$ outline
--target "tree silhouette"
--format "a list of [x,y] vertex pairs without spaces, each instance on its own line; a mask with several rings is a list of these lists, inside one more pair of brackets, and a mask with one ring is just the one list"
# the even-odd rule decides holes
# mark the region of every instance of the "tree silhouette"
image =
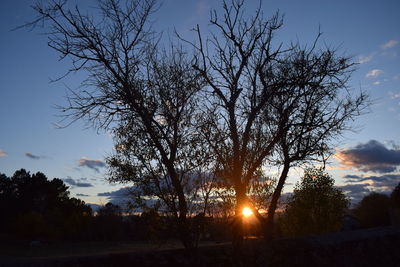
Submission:
[[391,203],[391,205],[393,208],[400,209],[400,182],[394,189],[391,193],[390,197]]
[[39,172],[31,175],[27,170],[22,169],[15,172],[11,179],[4,175],[0,175],[0,202],[1,214],[8,220],[1,220],[1,231],[16,234],[23,238],[31,239],[36,238],[77,238],[89,225],[92,212],[91,208],[82,201],[75,198],[70,198],[68,188],[61,179],[54,178],[50,182],[43,173]]
[[362,226],[366,228],[382,226],[389,225],[390,223],[390,216],[389,211],[390,203],[390,199],[387,195],[379,193],[373,192],[363,198],[358,204],[354,210],[354,214],[360,222]]
[[283,233],[289,236],[300,236],[312,234],[319,234],[338,231],[341,229],[342,225],[343,216],[349,205],[349,201],[341,190],[334,187],[334,179],[322,169],[306,169],[304,175],[294,189],[293,194],[289,199],[284,212],[280,220]]
[[396,225],[400,225],[400,182],[394,189],[391,194],[390,196],[391,208],[391,218],[392,224]]
[[97,9],[93,9],[92,14],[68,7],[66,1],[58,2],[51,2],[47,5],[38,4],[34,6],[38,18],[25,26],[36,26],[42,21],[48,30],[49,46],[58,52],[62,58],[69,58],[73,61],[69,72],[83,72],[87,75],[80,89],[71,90],[68,97],[69,105],[60,109],[73,121],[83,119],[98,129],[111,129],[115,132],[116,153],[109,158],[110,172],[110,180],[120,182],[132,182],[140,192],[134,200],[141,201],[144,196],[157,197],[167,210],[175,219],[182,241],[186,248],[191,249],[194,243],[191,237],[188,219],[191,215],[188,195],[191,191],[195,172],[200,173],[199,166],[203,166],[208,159],[201,138],[195,134],[192,123],[197,120],[197,94],[204,84],[192,68],[185,52],[179,47],[163,49],[157,46],[158,36],[153,33],[149,19],[152,14],[158,7],[155,0],[140,0],[126,1],[107,0],[99,2]]
[[[212,11],[210,21],[210,36],[204,36],[198,25],[195,30],[198,36],[197,42],[188,41],[198,53],[194,67],[207,83],[205,112],[207,115],[202,122],[203,135],[215,156],[220,176],[226,183],[226,188],[234,188],[236,199],[236,215],[240,221],[242,207],[253,205],[246,194],[251,180],[255,178],[263,166],[279,166],[280,172],[276,187],[268,207],[267,218],[263,218],[253,206],[253,212],[265,225],[265,237],[270,238],[273,231],[274,214],[290,168],[302,162],[318,160],[324,161],[329,154],[332,141],[344,131],[351,128],[349,123],[360,113],[367,104],[367,96],[363,93],[354,96],[347,84],[354,65],[351,58],[340,55],[333,49],[319,46],[320,32],[314,43],[309,46],[302,46],[297,43],[283,44],[275,41],[275,35],[282,25],[282,16],[278,13],[269,19],[264,18],[261,6],[249,17],[244,16],[244,0],[223,1],[223,12]],[[239,227],[236,243],[241,244],[242,234]]]
[[[138,0],[122,2],[114,0],[99,1],[96,17],[76,9],[69,9],[65,2],[52,2],[48,5],[34,5],[38,18],[25,26],[35,26],[42,22],[48,26],[49,46],[59,52],[61,58],[69,57],[72,61],[70,72],[83,72],[87,74],[81,88],[70,91],[68,106],[62,109],[71,120],[85,119],[96,128],[115,130],[117,152],[110,160],[112,181],[133,182],[144,195],[155,196],[161,201],[175,219],[184,245],[190,250],[194,245],[188,219],[191,215],[190,210],[195,173],[212,173],[221,180],[225,188],[235,190],[235,211],[238,222],[236,244],[241,245],[243,238],[241,211],[248,204],[265,227],[266,239],[272,234],[274,213],[290,168],[301,162],[326,159],[332,140],[350,127],[349,123],[365,106],[367,97],[362,93],[354,97],[347,83],[354,66],[350,58],[339,55],[334,49],[318,47],[319,34],[312,46],[302,46],[296,42],[286,45],[275,43],[274,35],[282,25],[282,16],[278,13],[270,19],[264,18],[260,6],[251,18],[244,17],[244,0],[223,1],[223,15],[212,11],[210,23],[213,30],[205,39],[197,26],[198,41],[192,43],[196,53],[193,63],[179,47],[174,46],[165,53],[156,44],[158,39],[149,25],[149,18],[157,8],[156,0]],[[251,181],[258,178],[263,166],[279,166],[281,172],[268,208],[267,218],[263,217],[248,196]]]

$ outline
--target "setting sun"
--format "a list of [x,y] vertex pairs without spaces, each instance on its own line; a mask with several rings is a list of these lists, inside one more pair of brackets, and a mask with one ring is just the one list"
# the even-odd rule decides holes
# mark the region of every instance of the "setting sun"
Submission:
[[252,215],[253,213],[251,209],[247,207],[244,207],[242,212],[243,216],[248,217]]

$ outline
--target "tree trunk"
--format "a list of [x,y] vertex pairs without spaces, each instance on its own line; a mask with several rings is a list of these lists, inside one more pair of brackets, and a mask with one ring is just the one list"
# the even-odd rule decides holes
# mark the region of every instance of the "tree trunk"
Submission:
[[242,184],[235,186],[236,196],[236,203],[235,216],[232,227],[233,235],[233,240],[232,244],[235,261],[240,267],[240,261],[242,260],[242,256],[244,237],[244,229],[242,211],[246,203],[246,198],[245,189]]
[[264,239],[268,241],[272,240],[274,237],[274,217],[277,206],[278,201],[281,195],[282,190],[285,183],[290,166],[288,162],[284,162],[284,167],[281,174],[279,179],[278,184],[273,194],[271,202],[268,209],[267,216],[264,227]]

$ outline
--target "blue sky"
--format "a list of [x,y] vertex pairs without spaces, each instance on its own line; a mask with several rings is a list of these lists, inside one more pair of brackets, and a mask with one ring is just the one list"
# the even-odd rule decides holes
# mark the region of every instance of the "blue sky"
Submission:
[[[78,196],[87,202],[106,203],[110,196],[117,195],[122,185],[110,185],[105,179],[104,157],[112,152],[112,139],[109,133],[96,131],[79,122],[63,129],[57,129],[58,113],[54,106],[63,104],[66,87],[77,88],[84,75],[71,75],[59,82],[50,83],[50,80],[63,75],[68,67],[68,61],[58,61],[58,55],[47,46],[47,37],[38,31],[10,30],[33,18],[34,14],[30,6],[35,1],[21,0],[17,1],[5,0],[0,2],[0,35],[1,41],[0,60],[0,173],[11,175],[21,167],[33,172],[42,171],[50,178],[56,177],[64,179],[69,186],[72,196]],[[370,190],[389,191],[391,186],[400,182],[400,18],[400,2],[396,0],[370,1],[360,0],[345,1],[309,0],[300,1],[277,0],[263,2],[262,8],[267,16],[279,9],[285,15],[284,26],[275,38],[283,42],[296,41],[306,44],[314,39],[320,27],[323,33],[322,42],[352,57],[360,63],[351,80],[352,88],[367,90],[374,101],[369,113],[356,120],[358,131],[354,133],[346,133],[337,147],[337,160],[333,159],[329,171],[335,178],[337,183],[358,199]],[[172,36],[174,28],[185,37],[190,38],[190,29],[199,23],[205,32],[210,8],[220,8],[220,2],[213,0],[165,0],[154,18],[155,29],[165,31],[165,36]],[[293,170],[286,190],[290,190],[301,173],[297,170]],[[250,13],[258,1],[247,1],[247,9]],[[88,5],[94,1],[79,1]]]

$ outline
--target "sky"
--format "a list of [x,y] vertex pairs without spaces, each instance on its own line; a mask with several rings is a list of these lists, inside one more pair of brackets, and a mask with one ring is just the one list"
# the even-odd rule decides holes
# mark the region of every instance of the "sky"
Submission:
[[[30,31],[24,29],[13,31],[11,30],[35,17],[31,6],[36,1],[20,0],[2,0],[0,6],[0,172],[10,176],[17,170],[24,168],[32,173],[41,171],[49,178],[62,178],[70,188],[71,196],[78,197],[89,203],[104,204],[121,196],[126,185],[108,183],[106,179],[106,167],[104,159],[112,153],[113,145],[112,135],[104,131],[97,131],[80,121],[60,130],[60,112],[54,106],[66,104],[65,93],[67,88],[76,88],[84,78],[84,74],[73,74],[57,82],[50,81],[63,75],[69,66],[67,61],[60,61],[57,53],[47,46],[47,38],[40,30]],[[359,63],[350,83],[351,87],[368,92],[373,102],[368,113],[354,120],[356,131],[344,133],[337,143],[336,152],[326,170],[336,179],[336,184],[357,201],[370,191],[389,192],[400,182],[400,17],[400,1],[396,0],[301,0],[263,0],[262,9],[267,17],[279,10],[284,16],[284,25],[277,35],[277,40],[287,43],[292,41],[310,45],[319,29],[323,32],[322,42],[353,58]],[[174,29],[184,37],[191,38],[191,29],[198,24],[206,31],[210,8],[220,9],[222,2],[215,0],[164,0],[159,10],[153,18],[155,30],[164,32],[164,36],[173,36]],[[289,192],[302,174],[300,169],[293,169],[284,192]],[[245,1],[247,13],[251,14],[259,1]],[[92,5],[96,1],[82,0],[79,4]]]

